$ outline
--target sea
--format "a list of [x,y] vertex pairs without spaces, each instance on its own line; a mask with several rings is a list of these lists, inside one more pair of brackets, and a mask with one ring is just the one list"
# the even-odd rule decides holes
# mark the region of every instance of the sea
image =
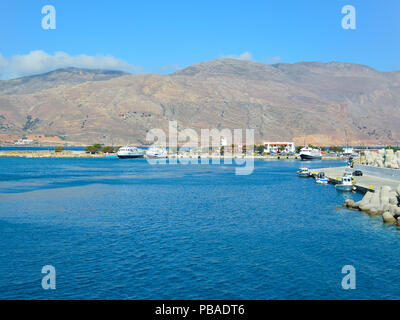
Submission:
[[[351,211],[341,206],[346,199],[361,200],[362,194],[337,192],[332,185],[317,185],[313,179],[299,178],[296,173],[299,167],[319,168],[345,165],[343,161],[318,161],[303,163],[297,160],[282,160],[256,161],[253,173],[249,175],[235,175],[235,164],[149,164],[145,159],[121,160],[116,158],[54,159],[0,158],[0,299],[212,299],[257,300],[288,299],[400,299],[400,289],[395,276],[400,265],[400,231],[396,227],[384,225],[380,217],[371,217],[359,211]],[[54,289],[43,289],[46,266],[54,268]],[[353,288],[345,287],[347,266],[352,267]]]

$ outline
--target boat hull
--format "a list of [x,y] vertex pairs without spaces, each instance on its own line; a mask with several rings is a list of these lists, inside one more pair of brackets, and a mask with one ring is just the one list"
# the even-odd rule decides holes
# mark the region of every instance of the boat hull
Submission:
[[169,157],[167,156],[160,156],[146,155],[146,158],[151,159],[166,159]]
[[336,185],[335,186],[336,190],[341,191],[351,191],[353,190],[353,186],[351,185],[346,185],[338,184]]
[[312,176],[310,174],[300,173],[297,175],[302,178],[308,178]]
[[301,154],[300,156],[302,161],[320,160],[322,159],[322,156],[317,156],[307,155]]
[[145,156],[143,155],[117,155],[119,159],[133,159],[142,158]]
[[318,179],[317,178],[316,183],[325,185],[329,184],[329,179]]

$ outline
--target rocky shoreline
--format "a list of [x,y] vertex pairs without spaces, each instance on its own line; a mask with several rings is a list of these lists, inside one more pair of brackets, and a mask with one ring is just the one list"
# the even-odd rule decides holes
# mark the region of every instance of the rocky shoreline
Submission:
[[374,192],[367,192],[361,201],[356,202],[349,199],[345,201],[344,206],[350,209],[357,210],[364,212],[372,216],[376,216],[381,215],[384,223],[396,225],[400,227],[400,184],[395,191],[390,186],[383,186],[379,189]]
[[366,151],[365,154],[365,164],[371,166],[382,168],[396,169],[400,169],[400,151],[396,151],[396,152],[392,149],[382,149],[377,152]]

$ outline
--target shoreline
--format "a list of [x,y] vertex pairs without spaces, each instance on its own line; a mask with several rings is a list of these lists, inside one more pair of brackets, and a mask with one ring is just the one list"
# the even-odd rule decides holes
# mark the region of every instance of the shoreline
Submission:
[[[28,158],[102,158],[117,157],[115,153],[105,153],[91,154],[84,151],[70,150],[65,150],[61,152],[57,152],[46,150],[13,150],[11,151],[0,151],[0,157],[11,158],[19,157]],[[251,158],[255,160],[300,160],[299,158],[293,155],[269,155],[261,156],[257,155],[253,156],[245,155],[235,155],[227,157],[215,155],[202,154],[204,155],[182,154],[177,155],[175,154],[170,154],[168,159],[197,159],[206,158],[211,159],[218,158],[222,159],[226,158],[239,159],[249,159]],[[325,156],[320,160],[333,161],[344,160],[344,157],[332,156]]]

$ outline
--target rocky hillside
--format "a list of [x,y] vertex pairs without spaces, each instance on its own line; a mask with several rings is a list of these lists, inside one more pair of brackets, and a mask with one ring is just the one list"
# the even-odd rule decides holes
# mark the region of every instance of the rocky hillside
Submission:
[[177,120],[180,128],[190,127],[198,130],[202,128],[254,128],[257,142],[269,140],[294,140],[299,143],[332,144],[344,144],[346,139],[357,144],[397,143],[400,139],[400,72],[391,73],[379,72],[366,66],[346,63],[335,63],[304,62],[293,64],[264,65],[259,63],[230,59],[220,59],[195,65],[170,75],[125,75],[118,72],[98,71],[68,69],[45,75],[0,82],[0,134],[13,136],[34,135],[57,136],[67,142],[84,143],[99,142],[109,144],[144,143],[147,130],[154,128],[168,129],[168,120]]
[[100,70],[94,70],[75,68],[71,67],[57,70],[43,74],[24,77],[7,81],[0,81],[0,95],[26,94],[47,89],[55,88],[62,85],[72,85],[90,81],[102,81],[126,75],[126,73],[120,71]]

